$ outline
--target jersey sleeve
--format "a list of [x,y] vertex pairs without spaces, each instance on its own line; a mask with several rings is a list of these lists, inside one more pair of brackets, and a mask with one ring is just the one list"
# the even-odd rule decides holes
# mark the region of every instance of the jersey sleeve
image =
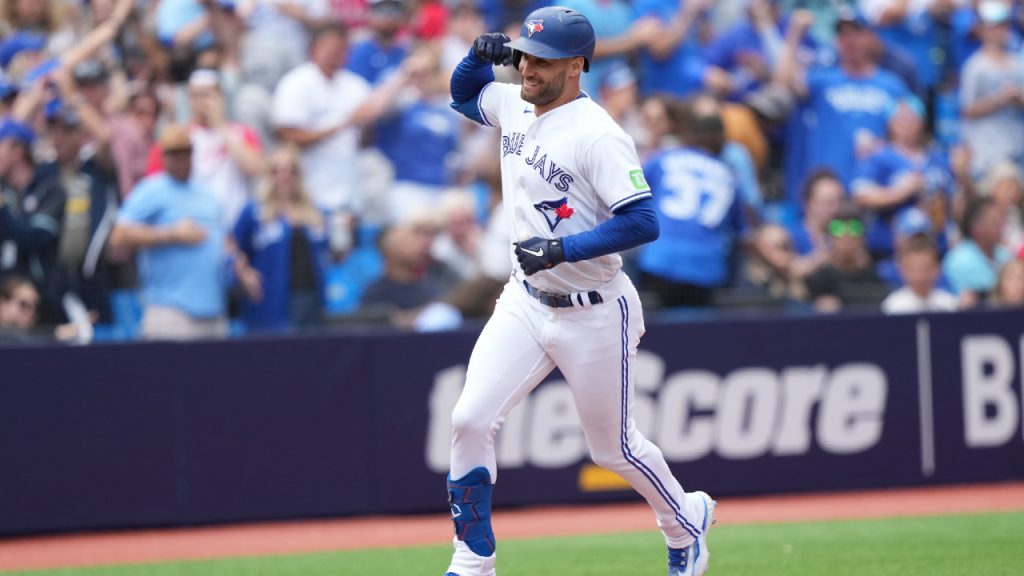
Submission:
[[493,127],[500,127],[502,118],[514,98],[518,100],[518,93],[519,87],[515,85],[495,82],[491,82],[484,87],[477,96],[477,106],[484,124]]
[[646,180],[631,138],[623,132],[612,132],[599,137],[591,146],[587,156],[588,168],[591,183],[598,195],[610,210],[614,211],[632,202],[652,196],[651,189]]

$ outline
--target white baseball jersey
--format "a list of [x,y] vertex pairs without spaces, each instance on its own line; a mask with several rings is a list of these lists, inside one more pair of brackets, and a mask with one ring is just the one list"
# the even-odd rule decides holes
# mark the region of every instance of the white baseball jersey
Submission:
[[[657,447],[642,435],[633,419],[637,348],[644,326],[640,297],[628,277],[620,272],[621,258],[615,254],[559,265],[528,277],[530,285],[550,293],[568,295],[599,290],[602,300],[592,305],[553,307],[532,296],[520,281],[526,279],[510,246],[515,277],[506,286],[474,348],[467,370],[465,386],[452,413],[451,480],[464,478],[478,468],[485,467],[492,482],[496,482],[498,470],[493,438],[508,415],[556,366],[569,384],[592,461],[626,479],[652,506],[668,546],[683,549],[705,534],[712,518],[705,496],[684,491]],[[513,238],[555,238],[590,231],[613,216],[613,210],[650,196],[632,141],[598,105],[585,95],[536,117],[533,106],[520,98],[520,86],[492,82],[484,87],[476,100],[483,123],[501,127],[503,204]],[[496,555],[480,556],[455,534],[455,550],[447,572],[464,576],[493,576]],[[462,517],[462,509],[453,508],[453,518]]]
[[[602,108],[585,95],[536,117],[533,105],[521,99],[519,85],[491,82],[481,92],[477,103],[485,124],[501,128],[501,168],[504,202],[513,238],[522,239],[532,237],[557,238],[590,230],[611,217],[614,209],[652,195],[644,178],[633,141]],[[563,264],[531,276],[528,281],[542,291],[564,294],[594,290],[610,281],[621,267],[621,259],[616,253],[583,261]],[[522,274],[511,246],[509,254],[517,274]]]

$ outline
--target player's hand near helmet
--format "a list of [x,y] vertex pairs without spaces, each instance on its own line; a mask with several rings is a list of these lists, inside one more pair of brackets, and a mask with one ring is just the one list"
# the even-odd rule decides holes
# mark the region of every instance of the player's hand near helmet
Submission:
[[474,42],[473,49],[476,55],[480,58],[497,66],[508,66],[512,65],[512,49],[504,45],[511,41],[510,37],[502,33],[490,33],[478,36]]
[[527,240],[515,243],[515,253],[522,269],[528,277],[540,271],[550,269],[565,261],[562,242],[561,238],[551,239],[545,239],[537,237],[533,237]]

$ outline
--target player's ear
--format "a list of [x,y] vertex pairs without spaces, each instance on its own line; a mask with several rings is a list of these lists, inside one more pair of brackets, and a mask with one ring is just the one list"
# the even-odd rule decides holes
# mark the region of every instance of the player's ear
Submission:
[[572,59],[570,63],[570,77],[579,77],[582,75],[585,62],[584,58],[580,56]]

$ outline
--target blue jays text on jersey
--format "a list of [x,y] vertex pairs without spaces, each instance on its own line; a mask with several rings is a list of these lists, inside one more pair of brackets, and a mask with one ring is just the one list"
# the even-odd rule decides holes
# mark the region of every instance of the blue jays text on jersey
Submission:
[[541,154],[541,148],[538,144],[530,157],[525,159],[526,164],[533,167],[544,179],[556,189],[562,192],[568,191],[571,184],[574,180],[573,176],[560,167],[552,160],[547,160],[547,153]]
[[[529,156],[524,160],[526,164],[536,170],[542,178],[560,192],[565,192],[569,190],[570,184],[574,181],[574,177],[556,164],[553,160],[548,160],[547,154],[541,152],[541,148],[538,144]],[[503,135],[501,139],[503,158],[513,154],[517,156],[523,156],[522,149],[527,135],[519,132],[513,132],[508,135]]]

